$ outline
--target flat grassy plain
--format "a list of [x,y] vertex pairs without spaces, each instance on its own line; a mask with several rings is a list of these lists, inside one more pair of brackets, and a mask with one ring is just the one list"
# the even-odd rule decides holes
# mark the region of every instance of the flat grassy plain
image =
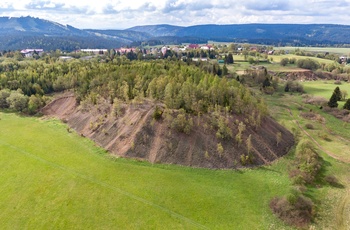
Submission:
[[1,229],[173,229],[290,229],[271,214],[268,204],[272,197],[286,194],[290,187],[286,166],[289,161],[289,156],[283,158],[269,166],[256,169],[228,170],[216,170],[200,169],[170,165],[155,164],[113,157],[90,141],[73,132],[69,133],[65,124],[56,120],[21,116],[11,113],[0,112],[0,215]]

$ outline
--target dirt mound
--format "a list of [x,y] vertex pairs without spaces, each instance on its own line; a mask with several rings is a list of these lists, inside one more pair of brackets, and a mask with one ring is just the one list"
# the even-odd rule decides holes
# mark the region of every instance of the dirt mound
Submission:
[[[124,111],[116,117],[113,113],[112,106],[107,103],[99,103],[99,106],[85,105],[77,105],[74,97],[70,95],[55,100],[44,108],[42,112],[47,115],[54,116],[66,121],[68,125],[81,134],[92,139],[99,145],[119,156],[148,160],[153,163],[161,163],[178,164],[197,167],[218,168],[233,168],[243,166],[242,156],[248,156],[246,141],[251,134],[251,161],[247,165],[259,165],[266,164],[286,154],[294,142],[293,135],[283,127],[270,118],[264,118],[259,128],[247,126],[242,135],[242,141],[240,145],[235,140],[235,136],[238,132],[237,122],[244,122],[245,117],[236,115],[229,119],[229,126],[233,132],[233,138],[222,139],[216,137],[216,129],[210,126],[212,119],[209,115],[193,116],[193,126],[189,135],[170,128],[170,124],[166,119],[154,120],[152,116],[156,106],[151,102],[146,102],[139,104],[124,105]],[[217,147],[222,145],[222,151]]]

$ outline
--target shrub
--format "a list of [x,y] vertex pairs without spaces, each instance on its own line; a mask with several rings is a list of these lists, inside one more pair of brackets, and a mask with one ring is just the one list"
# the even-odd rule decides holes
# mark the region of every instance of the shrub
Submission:
[[280,62],[281,67],[282,66],[286,66],[289,62],[289,59],[287,58],[283,58]]
[[343,109],[350,110],[350,98],[348,99],[347,100],[345,104],[344,103]]
[[171,127],[179,131],[184,133],[189,134],[193,126],[193,119],[191,118],[187,119],[184,109],[180,109],[179,112],[179,113],[176,118],[174,118],[171,124]]
[[324,179],[328,184],[332,186],[337,187],[341,186],[341,184],[340,184],[338,179],[333,175],[327,175]]
[[228,138],[232,138],[233,134],[231,129],[230,129],[228,120],[225,120],[225,118],[221,116],[220,115],[218,122],[218,130],[216,134],[217,138],[225,139]]
[[319,63],[308,58],[309,59],[300,59],[297,61],[297,65],[300,69],[301,68],[312,70],[315,70],[319,68]]
[[162,118],[163,110],[161,110],[157,105],[153,113],[153,115],[152,115],[155,120],[158,120]]
[[0,108],[8,108],[9,106],[9,104],[8,104],[6,99],[10,96],[11,93],[10,90],[6,89],[2,89],[4,90],[0,90]]
[[280,198],[276,197],[270,201],[270,207],[274,214],[288,224],[291,225],[302,228],[306,227],[311,221],[313,216],[314,210],[313,212],[314,206],[313,202],[310,199],[305,197],[297,192],[293,192],[285,197]]
[[314,129],[314,126],[313,125],[308,123],[308,124],[305,125],[306,128],[312,130]]
[[287,92],[296,92],[303,93],[305,92],[303,86],[299,83],[295,81],[288,81],[285,85],[284,91]]
[[224,151],[224,149],[221,143],[218,143],[217,146],[217,150],[220,156],[222,156],[222,155]]
[[296,162],[297,168],[293,170],[290,172],[290,176],[293,180],[295,184],[302,184],[303,181],[308,184],[309,184],[313,183],[320,170],[322,166],[322,162],[321,159],[318,154],[315,147],[311,141],[306,139],[300,141],[296,149]]
[[13,109],[16,111],[20,111],[20,112],[27,108],[28,102],[28,96],[22,95],[24,94],[18,91],[11,91],[11,92],[10,96],[6,99],[6,101],[11,109]]

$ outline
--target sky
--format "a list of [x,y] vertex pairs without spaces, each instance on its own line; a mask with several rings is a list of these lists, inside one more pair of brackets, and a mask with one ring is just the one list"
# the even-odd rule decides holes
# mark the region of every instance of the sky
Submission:
[[139,25],[168,24],[182,26],[187,26],[203,24],[236,24],[259,23],[285,23],[318,24],[322,23],[331,24],[350,24],[350,0],[339,0],[335,1],[327,0],[246,0],[242,1],[232,0],[149,0],[142,1],[138,0],[40,0],[1,0],[0,5],[0,16],[18,17],[23,16],[30,16],[45,19],[66,25],[67,24],[82,29],[124,29]]

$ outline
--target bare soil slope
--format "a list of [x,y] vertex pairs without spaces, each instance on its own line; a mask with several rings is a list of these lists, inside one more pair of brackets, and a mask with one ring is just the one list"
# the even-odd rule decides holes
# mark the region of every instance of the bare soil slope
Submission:
[[[233,168],[242,166],[241,155],[248,155],[246,141],[251,134],[252,149],[251,153],[253,161],[247,165],[260,165],[267,164],[287,153],[294,144],[293,135],[283,127],[270,118],[265,118],[258,129],[248,125],[242,135],[242,143],[239,145],[234,138],[222,139],[216,137],[216,130],[210,126],[210,116],[193,117],[194,126],[189,134],[182,133],[174,129],[170,128],[170,124],[164,119],[154,120],[152,115],[155,109],[154,103],[148,102],[137,104],[125,105],[123,113],[117,117],[113,115],[111,106],[106,103],[99,103],[99,106],[78,106],[73,94],[56,99],[41,111],[46,115],[57,117],[68,123],[68,125],[82,135],[92,139],[99,145],[119,156],[147,160],[153,163],[162,163],[179,164],[188,166],[214,168]],[[244,121],[244,116],[235,115],[229,124],[234,136],[238,133],[236,120]],[[220,152],[217,147],[220,142],[224,150]],[[277,133],[281,133],[281,139],[277,141]]]

